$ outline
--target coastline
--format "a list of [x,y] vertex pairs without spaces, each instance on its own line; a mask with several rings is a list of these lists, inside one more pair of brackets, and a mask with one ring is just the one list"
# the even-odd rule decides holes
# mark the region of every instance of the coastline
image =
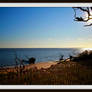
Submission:
[[26,69],[28,69],[36,67],[37,69],[46,68],[44,69],[51,67],[49,66],[57,64],[57,61],[44,61],[46,62],[41,62],[33,64],[26,65],[25,68]]
[[[0,84],[3,85],[5,84],[10,85],[21,85],[19,84],[24,85],[81,85],[79,84],[83,85],[92,84],[92,67],[90,67],[85,64],[85,65],[81,63],[83,61],[77,62],[79,61],[72,61],[69,59],[65,60],[57,61],[55,61],[40,62],[38,63],[26,65],[25,65],[24,69],[23,67],[12,68],[8,68],[7,70],[7,67],[5,72],[5,69],[2,69],[2,71],[0,71],[0,76],[1,76],[0,80],[1,80]],[[84,63],[85,63],[85,62],[83,59]],[[87,62],[88,60],[85,61]]]
[[[38,70],[42,68],[46,69],[52,66],[52,65],[56,65],[57,63],[57,61],[46,61],[44,62],[37,62],[39,63],[25,65],[24,71],[25,70],[29,70],[30,69],[37,68]],[[6,70],[8,72],[14,72],[16,70],[15,67],[16,66],[9,66],[1,68],[0,67],[0,72],[4,71],[2,72],[4,73],[5,72],[6,74]],[[18,66],[18,68],[19,68],[19,67]]]

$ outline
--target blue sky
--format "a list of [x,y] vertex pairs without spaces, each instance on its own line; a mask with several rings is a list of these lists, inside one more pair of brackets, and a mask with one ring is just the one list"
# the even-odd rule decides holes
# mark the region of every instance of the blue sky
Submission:
[[74,48],[78,47],[91,48],[92,46],[92,27],[86,27],[82,26],[85,24],[76,22],[72,19],[74,19],[74,12],[72,8],[62,8],[64,7],[58,8],[54,8],[36,7],[21,8],[15,7],[10,8],[8,7],[2,8],[4,7],[0,7],[0,48]]

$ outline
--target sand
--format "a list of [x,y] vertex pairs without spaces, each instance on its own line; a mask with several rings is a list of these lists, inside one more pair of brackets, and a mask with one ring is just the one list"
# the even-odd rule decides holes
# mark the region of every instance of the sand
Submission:
[[[48,68],[52,65],[56,65],[58,63],[55,61],[50,61],[46,62],[41,62],[33,64],[25,65],[25,69],[23,70],[28,70],[36,67],[38,69],[44,68],[44,69]],[[15,72],[15,67],[10,67],[2,69],[1,68],[0,72],[6,73],[6,71],[9,72]]]
[[38,69],[44,68],[48,68],[52,65],[54,65],[58,63],[55,61],[49,61],[47,62],[41,62],[34,64],[30,65],[26,65],[25,69],[28,69],[36,67]]

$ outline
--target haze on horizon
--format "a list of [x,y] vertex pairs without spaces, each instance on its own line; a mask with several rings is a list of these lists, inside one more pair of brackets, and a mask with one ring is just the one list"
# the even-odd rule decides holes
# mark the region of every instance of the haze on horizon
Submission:
[[0,7],[0,48],[91,48],[92,46],[92,27],[86,27],[82,26],[85,24],[76,22],[72,19],[74,19],[74,12],[72,8],[51,8],[47,7],[49,8],[31,7],[25,8],[12,7],[8,8],[10,7],[3,8],[5,7]]

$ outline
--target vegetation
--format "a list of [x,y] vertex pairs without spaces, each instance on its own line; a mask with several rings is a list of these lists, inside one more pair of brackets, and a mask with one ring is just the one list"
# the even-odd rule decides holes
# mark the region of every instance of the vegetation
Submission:
[[[80,53],[77,57],[78,59],[74,61],[75,60],[71,61],[67,61],[60,63],[55,64],[57,65],[52,65],[50,68],[44,69],[43,68],[39,70],[36,67],[26,70],[22,68],[17,68],[19,69],[18,72],[14,71],[5,71],[4,73],[4,69],[2,70],[0,70],[0,84],[3,85],[9,84],[10,85],[92,85],[92,67],[88,67],[90,66],[89,65],[91,66],[91,65],[89,61],[91,61],[92,59],[92,51],[88,52],[90,51],[84,51],[86,52]],[[87,65],[84,63],[87,62],[90,64],[88,65]],[[82,63],[80,62],[85,61]],[[19,70],[22,69],[22,71]],[[76,58],[75,56],[74,58]]]
[[92,51],[89,51],[85,50],[85,51],[79,54],[75,57],[74,56],[73,61],[76,61],[80,63],[81,64],[85,65],[89,67],[92,67]]

